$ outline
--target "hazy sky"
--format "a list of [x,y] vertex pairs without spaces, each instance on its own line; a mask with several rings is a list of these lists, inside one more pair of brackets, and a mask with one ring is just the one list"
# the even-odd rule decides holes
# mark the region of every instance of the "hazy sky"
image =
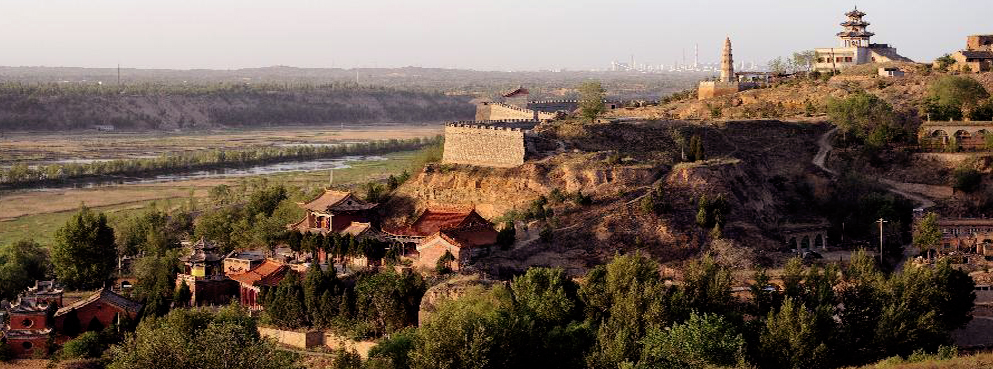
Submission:
[[[209,68],[222,69],[284,65],[304,67],[395,67],[403,66],[450,67],[495,70],[575,69],[606,68],[611,60],[628,61],[633,53],[638,62],[670,64],[680,59],[685,48],[687,60],[692,61],[694,43],[700,46],[700,61],[716,61],[725,36],[732,36],[736,60],[761,62],[796,50],[835,46],[843,15],[854,3],[834,0],[681,0],[611,0],[351,0],[306,1],[302,0],[257,1],[247,0],[0,0],[0,65],[109,67],[118,64],[141,68]],[[875,32],[874,42],[895,45],[902,54],[918,61],[928,61],[946,52],[963,48],[967,34],[993,33],[993,0],[867,0],[858,2]]]

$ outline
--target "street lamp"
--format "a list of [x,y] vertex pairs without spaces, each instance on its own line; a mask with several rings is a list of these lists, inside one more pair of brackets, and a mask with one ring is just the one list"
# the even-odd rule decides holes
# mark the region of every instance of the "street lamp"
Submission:
[[882,267],[883,261],[883,224],[889,222],[881,218],[876,221],[879,225],[879,233],[880,239],[879,248],[880,264]]

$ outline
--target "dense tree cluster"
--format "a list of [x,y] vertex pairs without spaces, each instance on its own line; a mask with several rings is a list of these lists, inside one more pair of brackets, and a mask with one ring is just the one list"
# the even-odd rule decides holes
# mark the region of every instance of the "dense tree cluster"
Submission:
[[827,113],[832,122],[836,124],[842,134],[841,143],[849,144],[853,143],[858,144],[863,143],[870,146],[879,147],[891,142],[900,132],[901,128],[897,124],[897,119],[892,107],[889,103],[875,95],[863,92],[856,92],[842,99],[832,98],[827,101]]
[[334,329],[357,336],[382,336],[415,324],[421,298],[426,290],[425,281],[417,274],[409,272],[398,273],[388,269],[377,272],[365,272],[350,276],[345,280],[339,280],[333,267],[325,271],[313,265],[301,279],[292,272],[275,287],[264,290],[262,299],[265,310],[265,319],[268,323],[284,328],[317,327]]
[[112,124],[121,128],[155,129],[166,128],[208,128],[220,125],[250,127],[293,124],[424,122],[467,119],[472,116],[472,108],[464,98],[434,92],[420,92],[346,83],[321,84],[227,83],[143,83],[120,86],[68,83],[29,83],[7,82],[0,84],[0,129],[30,129],[34,130],[83,129],[102,124]]
[[365,366],[373,368],[488,368],[532,366],[556,368],[592,367],[655,368],[755,367],[764,368],[831,368],[869,363],[895,355],[907,357],[917,352],[935,352],[950,341],[949,332],[968,323],[974,298],[972,280],[945,261],[933,267],[906,266],[904,270],[889,276],[879,271],[870,257],[859,251],[848,267],[804,267],[797,258],[789,262],[784,272],[782,289],[772,288],[764,271],[756,275],[752,299],[747,303],[731,297],[731,271],[707,258],[688,264],[683,284],[671,284],[660,276],[658,265],[641,255],[622,255],[606,265],[593,268],[578,285],[559,269],[533,268],[510,283],[509,287],[475,288],[459,299],[446,303],[416,330],[403,331],[381,343]]
[[921,106],[921,114],[932,120],[940,121],[949,120],[961,120],[965,118],[976,121],[987,121],[993,119],[993,102],[988,91],[975,79],[964,76],[949,75],[938,78],[929,86],[927,95]]
[[147,368],[199,368],[203,369],[224,368],[296,368],[294,354],[277,350],[274,343],[261,339],[254,320],[243,308],[233,305],[221,309],[218,313],[196,309],[177,309],[160,318],[150,317],[143,320],[134,333],[128,333],[122,343],[114,346],[108,352],[110,369]]

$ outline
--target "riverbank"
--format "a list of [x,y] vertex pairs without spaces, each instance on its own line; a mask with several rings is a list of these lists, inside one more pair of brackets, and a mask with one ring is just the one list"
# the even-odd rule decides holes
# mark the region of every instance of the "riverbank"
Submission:
[[[23,238],[33,239],[44,245],[49,244],[55,230],[63,224],[82,203],[114,217],[124,216],[143,208],[152,202],[167,208],[178,207],[192,197],[199,199],[206,197],[210,187],[222,184],[235,185],[244,180],[263,177],[273,181],[301,187],[317,187],[326,185],[329,179],[329,171],[287,172],[248,177],[199,179],[170,182],[137,184],[45,191],[24,191],[0,195],[0,244],[7,244]],[[412,168],[417,150],[380,155],[383,159],[350,162],[347,168],[334,170],[335,185],[357,186],[372,181],[385,179],[391,174],[396,175]]]

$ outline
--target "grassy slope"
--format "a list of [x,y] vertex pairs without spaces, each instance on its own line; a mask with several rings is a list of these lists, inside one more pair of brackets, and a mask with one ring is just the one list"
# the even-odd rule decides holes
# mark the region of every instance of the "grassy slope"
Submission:
[[[35,196],[18,199],[20,206],[32,207],[41,210],[37,213],[21,216],[0,222],[0,244],[7,244],[24,238],[33,239],[43,244],[50,243],[55,230],[65,223],[79,205],[79,199],[85,198],[92,207],[111,216],[124,216],[144,207],[154,201],[167,207],[177,206],[187,200],[191,189],[196,197],[205,197],[209,188],[222,183],[237,184],[242,178],[219,180],[215,179],[188,181],[149,185],[129,185],[60,192],[34,192]],[[378,180],[410,169],[415,156],[414,152],[403,152],[383,155],[391,160],[379,161],[365,161],[352,163],[350,168],[335,171],[335,185],[357,186],[373,180]],[[288,185],[310,188],[327,185],[327,172],[321,172],[300,172],[282,173],[264,176],[271,181],[282,182]],[[142,200],[134,201],[135,197]]]
[[982,353],[974,355],[957,357],[953,359],[940,361],[932,360],[915,363],[893,363],[885,361],[875,364],[859,367],[859,369],[871,369],[875,368],[898,369],[978,369],[993,368],[993,353]]

